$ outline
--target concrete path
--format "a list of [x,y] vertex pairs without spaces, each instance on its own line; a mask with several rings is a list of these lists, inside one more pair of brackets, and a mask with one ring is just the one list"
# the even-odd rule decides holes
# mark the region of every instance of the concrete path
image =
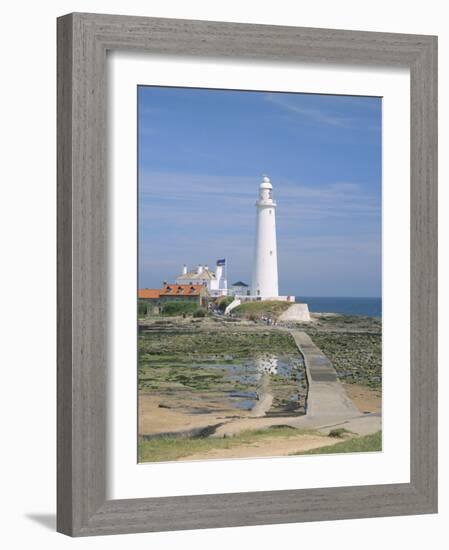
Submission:
[[261,417],[265,415],[270,409],[272,405],[273,401],[273,395],[268,391],[269,387],[269,382],[268,375],[265,373],[262,377],[262,381],[260,385],[257,389],[257,392],[260,397],[256,404],[250,412],[249,415],[251,417]]
[[317,430],[324,434],[328,434],[332,429],[344,428],[360,435],[365,435],[376,432],[381,429],[381,415],[377,413],[363,414],[355,406],[346,393],[331,362],[313,342],[307,334],[301,331],[292,330],[291,333],[299,350],[304,358],[309,387],[307,401],[307,414],[300,417],[289,417],[273,418],[262,416],[255,418],[238,419],[225,423],[215,431],[214,437],[222,437],[226,435],[234,435],[244,430],[264,428],[277,425],[288,425],[296,428]]
[[304,358],[307,373],[309,388],[307,402],[307,415],[314,418],[323,417],[330,417],[335,418],[353,416],[357,416],[361,414],[348,397],[342,385],[338,379],[336,371],[330,361],[314,343],[306,333],[299,331],[291,331],[293,338]]

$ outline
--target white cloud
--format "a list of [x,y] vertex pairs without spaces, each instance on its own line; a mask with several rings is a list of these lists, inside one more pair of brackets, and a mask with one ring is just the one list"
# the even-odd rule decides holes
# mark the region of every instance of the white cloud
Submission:
[[300,104],[292,98],[286,97],[281,94],[264,94],[264,99],[284,109],[306,118],[312,119],[316,122],[327,125],[345,127],[351,127],[352,119],[345,117],[327,114],[324,110],[305,106]]
[[[204,175],[173,173],[144,173],[141,178],[140,187],[140,216],[141,228],[147,223],[172,223],[177,227],[197,225],[203,227],[205,231],[213,231],[215,235],[222,233],[229,236],[239,231],[252,231],[254,222],[254,206],[259,181],[257,177]],[[335,220],[357,220],[376,223],[380,215],[380,198],[370,196],[360,184],[352,182],[337,182],[311,186],[291,181],[275,182],[275,198],[278,202],[278,223],[281,230],[291,232],[307,224],[315,224],[325,220],[328,224]]]

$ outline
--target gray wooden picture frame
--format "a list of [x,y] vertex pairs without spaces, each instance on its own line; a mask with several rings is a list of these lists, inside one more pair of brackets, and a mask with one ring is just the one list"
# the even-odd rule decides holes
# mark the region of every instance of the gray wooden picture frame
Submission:
[[[432,513],[437,511],[437,37],[428,36],[288,27],[75,13],[58,18],[58,412],[58,445],[57,530],[75,536],[222,527]],[[108,241],[106,153],[106,54],[109,49],[188,56],[400,66],[409,68],[411,75],[411,401],[411,483],[396,484],[116,500],[106,500],[106,385],[108,361],[107,348],[107,247]]]

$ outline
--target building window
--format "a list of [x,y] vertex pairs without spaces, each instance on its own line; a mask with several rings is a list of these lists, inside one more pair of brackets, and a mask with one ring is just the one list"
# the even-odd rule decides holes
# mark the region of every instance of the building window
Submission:
[[270,250],[270,256],[273,254],[272,250]]
[[270,208],[269,212],[270,216],[272,212]]

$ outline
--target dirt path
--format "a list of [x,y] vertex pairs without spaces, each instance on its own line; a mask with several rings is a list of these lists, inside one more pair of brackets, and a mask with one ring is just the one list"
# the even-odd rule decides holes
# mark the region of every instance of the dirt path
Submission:
[[254,443],[227,449],[216,449],[201,453],[197,453],[183,458],[183,460],[225,459],[236,458],[266,457],[287,456],[293,453],[302,452],[312,449],[328,445],[332,445],[340,441],[333,438],[325,436],[303,434],[295,437],[281,438],[267,438]]

